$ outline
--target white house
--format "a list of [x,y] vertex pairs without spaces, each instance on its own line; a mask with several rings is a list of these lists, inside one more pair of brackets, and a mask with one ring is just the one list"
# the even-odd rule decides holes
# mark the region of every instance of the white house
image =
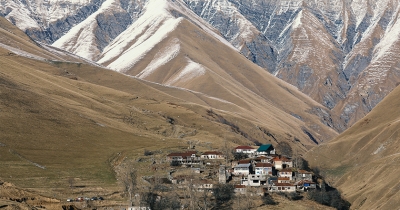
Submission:
[[305,170],[298,170],[296,174],[296,180],[305,180],[312,181],[312,172],[309,172]]
[[292,184],[288,183],[273,183],[271,187],[270,185],[270,191],[275,192],[295,192],[296,190],[296,186]]
[[242,185],[234,185],[234,192],[240,194],[245,194],[246,192],[246,186]]
[[213,189],[213,185],[214,185],[212,181],[206,180],[202,180],[198,181],[198,183],[192,185],[194,186],[194,187],[198,189],[198,191],[211,190]]
[[236,153],[241,153],[250,154],[254,154],[254,153],[257,149],[254,148],[249,146],[239,146],[234,149]]
[[201,156],[202,159],[225,159],[225,157],[221,152],[215,151],[206,151],[208,152],[204,152]]
[[273,165],[269,163],[256,163],[255,166],[255,174],[272,175]]
[[267,176],[265,175],[249,174],[247,177],[243,177],[241,180],[241,185],[248,186],[256,187],[258,186],[267,185]]
[[128,207],[127,210],[151,210],[150,207],[144,207],[134,206],[130,206],[132,207]]
[[282,167],[285,168],[292,168],[293,166],[293,161],[289,158],[285,157],[281,157],[282,163]]
[[274,165],[274,167],[278,170],[285,168],[289,168],[293,167],[293,161],[291,159],[284,157],[280,157],[278,156],[274,158],[273,157],[272,161]]
[[261,163],[271,163],[272,157],[270,156],[266,157],[268,156],[259,156],[258,158],[257,156],[254,160],[254,162]]
[[302,180],[298,182],[297,185],[297,189],[299,190],[306,191],[310,189],[316,189],[316,183],[313,182],[308,180]]
[[293,178],[293,170],[290,168],[286,168],[281,170],[278,172],[278,177],[286,177],[290,179],[291,181]]
[[266,145],[261,145],[256,151],[256,155],[270,155],[275,154],[275,148],[271,145],[273,144],[264,144]]
[[234,169],[233,174],[238,176],[239,175],[243,175],[247,176],[250,172],[250,168],[251,164],[249,163],[245,163],[247,164],[240,164],[234,167]]
[[172,162],[172,161],[183,162],[187,161],[187,159],[195,158],[197,157],[196,154],[198,152],[194,151],[189,151],[185,152],[171,153],[167,155],[167,161]]
[[290,183],[290,181],[291,181],[289,177],[278,177],[278,183]]

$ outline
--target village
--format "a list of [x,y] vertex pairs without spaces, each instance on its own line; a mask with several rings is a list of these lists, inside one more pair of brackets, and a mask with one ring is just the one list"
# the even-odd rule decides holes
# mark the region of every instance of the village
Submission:
[[[293,158],[277,154],[275,149],[272,144],[265,144],[255,148],[248,146],[238,146],[233,149],[234,158],[229,160],[223,152],[217,151],[206,151],[201,153],[196,151],[186,151],[168,154],[166,158],[171,166],[175,167],[175,171],[170,172],[169,178],[173,184],[179,185],[192,184],[198,191],[211,190],[215,184],[223,184],[228,183],[234,186],[236,195],[245,194],[248,190],[262,196],[268,193],[279,192],[287,193],[296,192],[304,192],[312,189],[316,189],[316,184],[313,180],[313,173],[299,168],[294,163]],[[174,173],[181,168],[190,168],[192,174],[184,174]]]

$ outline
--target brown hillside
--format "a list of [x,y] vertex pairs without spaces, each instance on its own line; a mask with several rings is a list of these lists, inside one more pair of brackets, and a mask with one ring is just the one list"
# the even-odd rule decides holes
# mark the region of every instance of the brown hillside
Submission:
[[15,54],[23,56],[40,60],[53,60],[75,62],[80,62],[87,63],[88,61],[83,60],[79,57],[71,54],[65,51],[58,49],[45,45],[41,45],[37,43],[24,33],[9,22],[9,21],[2,17],[0,17],[0,46]]
[[400,149],[399,145],[400,135],[400,116],[398,112],[400,105],[398,98],[400,94],[400,88],[397,88],[390,94],[367,115],[346,131],[330,142],[313,149],[307,154],[307,158],[313,166],[317,166],[323,169],[333,185],[338,187],[343,193],[346,198],[351,202],[354,209],[390,209],[397,208],[400,204],[400,194],[398,188],[400,184],[400,178],[398,164],[400,157]]
[[[183,19],[175,30],[171,33],[130,69],[124,73],[137,76],[145,80],[162,84],[175,86],[202,93],[215,98],[221,99],[236,107],[241,111],[221,109],[231,111],[259,124],[264,125],[275,130],[286,130],[298,137],[304,145],[312,146],[316,144],[307,136],[303,130],[311,133],[318,142],[328,140],[335,136],[336,132],[321,122],[329,123],[329,111],[294,87],[276,78],[212,36],[203,31],[189,20]],[[158,54],[171,46],[178,39],[180,48],[178,55],[165,64],[154,69],[151,74],[147,74],[143,69],[150,68],[157,58]],[[192,77],[181,77],[188,65],[196,62],[196,66],[193,70],[193,74],[199,74]],[[322,119],[323,112],[327,118]],[[198,73],[202,69],[204,73]],[[297,118],[293,116],[301,116]]]
[[[97,193],[106,194],[120,190],[116,182],[112,161],[116,157],[123,156],[135,157],[143,154],[144,150],[160,150],[167,152],[187,148],[187,141],[194,140],[204,145],[217,149],[227,140],[232,147],[237,144],[254,145],[254,141],[276,144],[280,141],[287,141],[301,153],[314,144],[298,129],[306,124],[262,100],[258,99],[254,104],[261,103],[253,108],[253,104],[246,102],[242,106],[216,98],[206,94],[183,89],[164,86],[140,80],[112,71],[87,64],[83,61],[79,63],[64,62],[51,57],[45,60],[27,55],[28,50],[36,55],[43,55],[40,50],[52,54],[24,37],[5,30],[5,34],[9,33],[9,40],[22,39],[31,44],[22,44],[18,55],[7,46],[0,48],[0,175],[5,181],[10,181],[20,187],[35,189],[47,196],[67,197],[68,180],[72,178],[78,185]],[[285,84],[274,79],[271,87],[282,93],[280,100],[283,105],[286,97],[291,97],[292,88],[277,89]],[[298,111],[312,110],[311,106],[303,106],[299,99],[288,99],[288,105],[300,104]],[[304,146],[295,140],[305,142]],[[146,169],[142,173],[152,173]],[[315,121],[320,122],[315,115]],[[331,135],[336,135],[332,130]]]

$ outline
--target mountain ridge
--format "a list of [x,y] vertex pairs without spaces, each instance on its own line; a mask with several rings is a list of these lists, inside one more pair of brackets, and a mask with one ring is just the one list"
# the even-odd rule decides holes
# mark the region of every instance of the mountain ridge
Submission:
[[[37,189],[45,195],[52,196],[71,176],[87,184],[87,188],[94,189],[94,193],[105,192],[97,186],[108,188],[111,193],[120,190],[110,165],[110,159],[121,154],[132,156],[143,154],[143,150],[168,151],[187,148],[187,141],[197,142],[195,146],[205,149],[218,149],[229,143],[229,146],[269,143],[276,145],[280,142],[286,142],[299,153],[303,153],[323,140],[336,136],[337,132],[320,122],[319,112],[327,111],[322,106],[292,86],[274,77],[239,54],[235,53],[235,58],[262,81],[267,81],[271,92],[278,92],[280,96],[272,95],[263,87],[263,97],[247,89],[237,88],[240,77],[244,86],[245,82],[253,84],[238,71],[232,71],[232,75],[237,81],[226,78],[224,90],[230,95],[223,94],[227,98],[217,97],[219,93],[201,92],[180,87],[173,87],[141,79],[104,68],[62,51],[47,51],[49,48],[33,41],[4,18],[0,18],[0,99],[0,168],[2,178],[24,188]],[[219,40],[205,32],[201,32],[203,40],[223,52],[232,52],[233,49],[223,44]],[[189,32],[199,31],[199,27],[184,19],[179,27]],[[14,52],[2,45],[20,47]],[[221,77],[216,77],[213,85],[217,85]],[[314,136],[316,143],[311,139],[309,135]],[[32,57],[27,52],[37,57]],[[186,59],[185,54],[181,58]]]
[[[270,0],[255,1],[219,0],[184,0],[179,7],[181,11],[172,15],[187,14],[188,8],[215,28],[206,27],[219,34],[250,60],[294,86],[333,111],[335,130],[343,131],[367,113],[392,90],[400,79],[397,75],[397,61],[396,52],[399,34],[397,16],[399,12],[399,5],[396,1],[388,0],[378,2],[337,0],[329,2],[305,0],[280,1]],[[35,4],[37,9],[49,7],[51,11],[63,11],[58,16],[53,13],[49,21],[43,20],[44,10],[34,11],[26,4],[20,4],[21,9],[17,10],[17,3],[6,2],[0,5],[0,10],[4,16],[26,31],[34,39],[52,43],[58,40],[57,46],[82,55],[82,50],[92,54],[86,57],[94,61],[111,42],[144,14],[146,5],[151,1],[128,1],[122,0],[114,3],[114,11],[100,12],[101,4],[108,5],[109,1],[81,1],[77,3],[70,1],[65,2],[68,6],[63,8],[60,4],[45,5],[40,0]],[[64,35],[71,29],[91,16],[96,16],[86,28],[92,28],[94,37],[83,36],[75,47],[69,46]],[[18,15],[29,16],[31,22],[36,18],[39,22],[35,24],[14,18]],[[302,15],[306,15],[305,22],[301,21]],[[69,9],[74,7],[79,9],[75,12]],[[319,65],[310,61],[320,60]],[[193,15],[189,15],[191,20],[197,19]],[[371,77],[375,78],[376,82],[371,82]],[[48,24],[39,24],[42,20]],[[387,82],[383,89],[381,84]],[[64,38],[64,45],[60,44]]]
[[400,157],[398,142],[399,138],[399,118],[398,109],[400,105],[397,99],[400,93],[400,89],[398,86],[368,114],[350,128],[331,141],[310,150],[305,156],[311,165],[320,169],[331,184],[341,190],[345,198],[349,200],[353,205],[359,209],[385,209],[396,208],[399,204],[399,192],[397,189],[399,185],[399,174],[396,165]]

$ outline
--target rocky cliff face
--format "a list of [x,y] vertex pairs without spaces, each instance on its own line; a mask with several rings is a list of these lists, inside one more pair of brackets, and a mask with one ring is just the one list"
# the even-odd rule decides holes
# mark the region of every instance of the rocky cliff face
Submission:
[[[245,48],[235,45],[249,59],[273,73],[280,78],[294,85],[328,108],[333,109],[339,117],[335,119],[336,129],[343,130],[366,114],[397,85],[394,81],[398,81],[398,71],[395,66],[399,64],[395,50],[399,35],[397,26],[399,10],[399,5],[397,1],[388,0],[376,2],[365,1],[350,1],[336,0],[327,2],[315,0],[291,0],[287,1],[265,0],[258,1],[220,0],[185,0],[189,7],[199,15],[221,31],[225,38],[233,43],[238,42],[229,37],[241,37],[225,29],[226,25],[237,25],[231,28],[239,28],[241,21],[232,21],[232,11],[239,14],[253,25],[264,39],[271,50],[267,50],[263,47],[253,48]],[[253,43],[248,38],[244,43]],[[274,52],[269,56],[263,56],[269,52]],[[261,56],[266,59],[253,59]]]
[[[250,60],[297,88],[328,108],[334,110],[333,123],[336,130],[343,130],[366,114],[394,88],[399,80],[397,52],[400,31],[399,14],[399,2],[393,0],[373,1],[363,0],[355,1],[335,0],[331,1],[311,0],[185,0],[181,6],[191,10],[197,15],[217,29],[221,35]],[[141,17],[148,1],[144,0],[127,1],[93,0],[43,1],[39,0],[11,1],[1,0],[0,5],[0,13],[36,40],[49,43],[57,42],[54,45],[95,61],[101,59],[107,46]]]

